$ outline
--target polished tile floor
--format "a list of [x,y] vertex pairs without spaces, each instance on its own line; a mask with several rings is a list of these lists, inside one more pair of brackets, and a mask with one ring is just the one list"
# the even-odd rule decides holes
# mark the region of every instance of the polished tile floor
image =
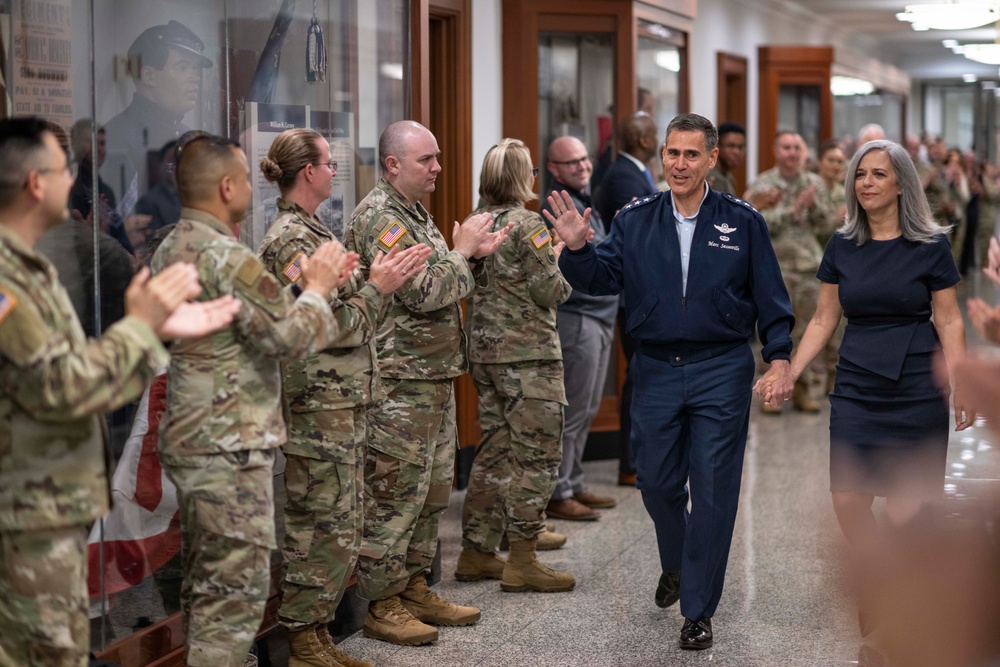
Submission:
[[[521,665],[544,666],[627,666],[711,664],[723,666],[823,666],[869,664],[857,630],[856,612],[845,586],[844,544],[831,509],[828,491],[828,404],[824,401],[823,411],[815,416],[787,411],[781,416],[762,415],[755,403],[750,430],[739,510],[723,599],[714,620],[715,646],[706,652],[683,652],[675,645],[682,621],[677,607],[663,610],[652,604],[659,568],[653,528],[636,489],[616,487],[617,461],[585,463],[588,483],[595,492],[617,496],[620,504],[594,523],[555,522],[570,539],[564,549],[540,555],[545,564],[574,573],[578,579],[576,590],[563,594],[517,594],[500,592],[498,582],[459,583],[452,576],[460,548],[460,515],[464,493],[455,493],[441,527],[443,575],[435,590],[452,600],[482,608],[482,621],[469,628],[442,628],[438,643],[424,647],[399,647],[353,635],[342,647],[381,666]],[[971,430],[951,436],[944,504],[957,509],[971,498],[995,495],[1000,484],[1000,447],[981,421]]]

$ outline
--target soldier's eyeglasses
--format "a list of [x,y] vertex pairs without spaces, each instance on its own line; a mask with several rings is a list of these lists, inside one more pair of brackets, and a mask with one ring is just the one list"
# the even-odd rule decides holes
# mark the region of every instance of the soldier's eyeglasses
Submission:
[[580,166],[591,160],[589,155],[577,159],[566,161],[561,161],[549,160],[553,164],[574,167]]
[[332,160],[326,163],[314,163],[314,166],[326,166],[330,169],[335,172],[337,169],[338,165],[337,161]]

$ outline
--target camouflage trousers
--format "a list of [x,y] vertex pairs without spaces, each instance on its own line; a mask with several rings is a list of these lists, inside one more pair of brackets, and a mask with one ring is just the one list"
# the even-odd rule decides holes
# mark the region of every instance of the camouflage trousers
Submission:
[[412,575],[429,572],[437,547],[439,518],[447,507],[452,485],[457,438],[453,380],[430,381],[405,379],[385,380],[387,398],[369,407],[367,414],[367,458],[365,466],[365,505],[364,532],[359,561],[359,596],[369,600],[384,599],[402,593]]
[[510,541],[531,540],[543,531],[544,510],[555,488],[562,455],[565,394],[563,383],[563,365],[561,361],[531,361],[513,364],[472,364],[472,375],[479,398],[479,413],[482,436],[473,465],[462,513],[463,538],[462,546],[485,552],[495,552],[506,529]]
[[275,546],[273,476],[275,454],[274,450],[245,450],[237,452],[205,456],[160,456],[164,469],[177,488],[182,530],[182,554],[185,575],[181,593],[183,627],[187,637],[186,660],[187,667],[242,667],[262,621],[270,587],[270,553]]
[[86,562],[87,532],[83,527],[73,526],[54,529],[0,533],[0,667],[85,667],[88,663],[90,629],[87,612]]
[[[791,335],[794,349],[798,348],[809,322],[815,313],[817,306],[820,283],[813,272],[796,272],[783,269],[782,273],[784,282],[789,295],[795,319],[795,325]],[[812,378],[812,371],[808,366],[800,376],[799,381],[809,385]]]
[[[285,570],[278,613],[279,623],[292,630],[332,621],[356,562],[361,543],[363,520],[362,494],[366,412],[364,407],[291,414],[289,421],[289,441],[286,445],[286,463],[284,478],[287,499],[284,512],[285,532],[283,551]],[[309,457],[298,452],[310,452]]]

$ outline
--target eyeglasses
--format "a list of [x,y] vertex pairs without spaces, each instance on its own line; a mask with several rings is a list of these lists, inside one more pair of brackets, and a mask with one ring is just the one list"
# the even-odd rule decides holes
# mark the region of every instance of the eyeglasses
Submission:
[[71,172],[71,165],[68,161],[63,166],[59,168],[53,167],[45,167],[36,169],[35,171],[40,174],[53,173],[51,172],[60,173],[67,173]]
[[590,161],[590,156],[588,155],[577,159],[566,161],[560,161],[550,160],[549,162],[553,164],[565,166],[575,167],[580,166]]
[[326,166],[330,169],[335,172],[337,169],[338,165],[337,161],[332,160],[326,163],[314,163],[314,166]]
[[537,177],[538,174],[540,170],[539,167],[532,167],[531,171],[532,177]]

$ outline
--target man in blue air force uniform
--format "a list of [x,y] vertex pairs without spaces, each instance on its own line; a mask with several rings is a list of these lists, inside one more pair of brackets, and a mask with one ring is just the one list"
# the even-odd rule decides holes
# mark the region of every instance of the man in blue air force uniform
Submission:
[[614,220],[609,237],[596,248],[586,241],[587,213],[580,216],[565,193],[548,198],[553,213],[546,215],[568,247],[560,258],[560,267],[573,288],[591,294],[614,294],[624,291],[628,333],[640,342],[631,366],[634,381],[632,444],[637,471],[637,485],[656,528],[662,571],[654,601],[663,608],[680,600],[684,623],[678,644],[684,649],[706,649],[713,643],[711,620],[720,599],[736,514],[748,423],[754,365],[750,342],[757,324],[764,360],[772,364],[768,374],[776,379],[788,374],[793,314],[764,220],[749,204],[731,195],[710,190],[705,175],[716,163],[718,134],[711,122],[695,113],[676,116],[668,126],[662,157],[671,192],[642,197],[624,207]]

